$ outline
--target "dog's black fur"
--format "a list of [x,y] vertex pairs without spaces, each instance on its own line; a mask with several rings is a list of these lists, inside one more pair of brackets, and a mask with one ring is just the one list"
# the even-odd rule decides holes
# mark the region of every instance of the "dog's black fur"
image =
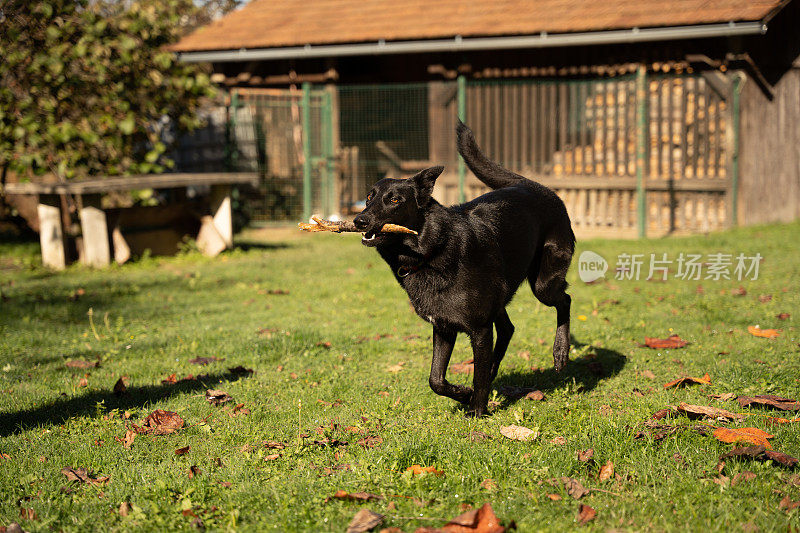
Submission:
[[[464,204],[445,208],[431,197],[434,182],[444,169],[440,166],[429,168],[408,179],[381,179],[368,195],[366,209],[354,219],[356,227],[366,232],[361,242],[368,246],[375,246],[409,296],[413,307],[420,316],[433,324],[433,356],[429,383],[434,392],[468,404],[470,416],[486,415],[489,392],[514,330],[505,309],[522,282],[528,279],[537,300],[557,310],[557,327],[553,349],[555,370],[560,371],[568,361],[570,299],[565,278],[574,251],[575,239],[566,209],[560,198],[549,188],[514,173],[489,160],[480,150],[470,129],[458,122],[458,149],[471,171],[483,182],[494,190]],[[473,389],[448,383],[445,376],[458,331],[470,336],[474,357]],[[419,235],[379,233],[385,223],[399,224],[417,231]],[[497,339],[493,349],[493,324],[497,331]]]

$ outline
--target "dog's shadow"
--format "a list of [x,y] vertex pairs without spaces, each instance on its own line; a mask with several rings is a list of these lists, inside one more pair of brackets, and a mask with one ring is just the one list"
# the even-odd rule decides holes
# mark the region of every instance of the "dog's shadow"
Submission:
[[[556,372],[552,366],[543,369],[527,370],[514,370],[510,372],[503,372],[503,364],[493,386],[497,393],[499,404],[495,406],[494,412],[507,409],[520,400],[528,393],[536,390],[546,393],[562,387],[567,383],[575,383],[577,393],[585,393],[595,388],[600,381],[611,378],[620,372],[627,362],[627,357],[617,351],[606,348],[592,347],[571,337],[571,346],[585,353],[579,357],[570,360],[561,372]],[[468,406],[460,405],[457,409],[466,410]]]

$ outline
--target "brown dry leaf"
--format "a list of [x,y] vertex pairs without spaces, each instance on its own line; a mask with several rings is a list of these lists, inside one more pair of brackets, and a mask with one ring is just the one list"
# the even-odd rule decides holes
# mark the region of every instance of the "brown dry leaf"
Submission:
[[141,427],[133,425],[134,429],[139,433],[154,435],[165,435],[173,433],[183,427],[184,421],[177,413],[158,409],[148,415],[145,419]]
[[175,455],[184,455],[188,453],[190,449],[190,446],[184,446],[186,447],[179,448],[175,450]]
[[781,500],[779,504],[779,508],[784,509],[788,511],[800,507],[800,501],[794,501],[787,495]]
[[652,420],[660,420],[664,418],[674,416],[675,411],[673,407],[668,407],[655,412],[650,418]]
[[124,448],[129,449],[136,438],[137,432],[131,429],[128,429],[125,434],[122,440],[123,446]]
[[217,406],[232,400],[233,398],[224,391],[220,390],[208,389],[205,394],[206,400],[211,404]]
[[87,369],[92,368],[96,368],[100,366],[100,361],[73,360],[64,362],[66,366],[72,368]]
[[641,376],[652,380],[656,379],[656,378],[655,374],[651,371],[649,370],[645,370],[640,372]]
[[37,514],[33,508],[29,508],[21,507],[20,510],[20,518],[24,520],[28,520],[32,521],[37,519]]
[[410,472],[414,475],[420,475],[430,473],[440,476],[444,475],[444,471],[438,470],[433,466],[429,466],[423,467],[417,464],[413,464],[404,471],[406,472]]
[[265,462],[266,461],[270,461],[277,460],[282,455],[278,454],[271,454],[264,457]]
[[645,343],[640,346],[656,349],[673,349],[682,348],[686,346],[689,342],[682,339],[677,335],[672,335],[665,339],[645,337]]
[[780,330],[772,329],[762,329],[758,326],[748,326],[747,331],[752,335],[757,337],[768,338],[772,338],[776,337],[780,335]]
[[585,504],[581,504],[579,508],[578,517],[578,522],[583,525],[595,519],[597,512],[590,506]]
[[365,492],[361,492],[349,493],[343,490],[338,490],[333,496],[326,498],[325,502],[326,502],[332,499],[336,499],[352,501],[369,501],[384,500],[383,496]]
[[529,361],[531,356],[530,352],[526,350],[527,351],[521,351],[517,353],[518,357],[519,357],[526,361]]
[[247,408],[246,408],[244,403],[237,404],[229,415],[232,417],[235,417],[241,415],[248,415],[252,412]]
[[536,401],[541,401],[545,400],[545,396],[540,390],[536,390],[531,392],[530,392],[523,397],[526,399]]
[[605,481],[614,477],[614,465],[612,461],[608,460],[601,468],[599,472],[598,479],[600,482]]
[[739,473],[734,476],[731,482],[731,486],[735,486],[740,483],[750,481],[756,478],[756,474],[750,471],[744,471]]
[[723,394],[712,394],[711,397],[720,401],[727,401],[732,400],[737,398],[737,394],[735,393],[725,393]]
[[745,407],[752,404],[757,404],[772,407],[781,410],[785,410],[796,411],[800,410],[800,402],[791,399],[773,395],[756,395],[754,396],[740,396],[736,399],[741,407]]
[[745,415],[738,414],[719,408],[705,406],[685,404],[685,402],[681,402],[678,407],[678,411],[684,413],[690,418],[696,418],[704,416],[715,419],[720,418],[724,418],[730,420],[742,420]]
[[764,294],[758,296],[758,301],[761,303],[767,303],[771,301],[773,297],[771,294]]
[[768,448],[772,448],[767,439],[774,437],[760,429],[751,427],[745,428],[724,428],[720,427],[715,429],[713,433],[714,437],[723,442],[730,443],[745,442],[757,445],[762,445]]
[[786,320],[790,318],[791,317],[790,313],[787,313],[783,312],[775,316],[780,320]]
[[594,455],[594,450],[590,448],[590,449],[579,451],[577,453],[577,457],[579,461],[584,462],[588,462],[592,460]]
[[171,385],[175,384],[179,381],[178,380],[175,373],[169,375],[166,379],[161,380],[161,383],[165,385]]
[[467,436],[472,442],[477,442],[491,438],[489,434],[481,431],[471,431]]
[[351,520],[347,528],[346,533],[363,533],[371,530],[379,525],[383,522],[384,516],[369,510],[370,509],[363,508],[356,513]]
[[500,433],[506,437],[513,440],[524,441],[536,439],[538,436],[538,431],[521,426],[515,425],[508,426],[504,426],[500,428]]
[[81,378],[78,383],[78,387],[87,387],[88,385],[88,380],[85,378]]
[[269,449],[284,449],[286,445],[282,443],[277,441],[265,441],[261,444],[265,447]]
[[453,373],[462,373],[466,374],[474,372],[474,359],[469,359],[460,363],[456,363],[450,366],[450,371]]
[[474,510],[470,510],[452,519],[440,529],[427,530],[445,533],[504,533],[506,529],[500,525],[500,521],[492,509],[491,504],[485,503],[481,508]]
[[219,358],[215,356],[211,356],[209,357],[197,357],[189,360],[189,362],[193,364],[204,365],[214,362],[224,361],[226,358]]
[[551,445],[552,444],[557,445],[565,445],[566,443],[566,439],[562,436],[557,436],[550,440]]
[[590,491],[583,486],[577,479],[573,478],[566,477],[562,477],[561,480],[564,485],[565,489],[571,497],[575,499],[579,499],[590,492]]
[[125,377],[120,377],[117,381],[113,387],[113,393],[116,395],[123,395],[127,393],[127,387],[125,383]]
[[392,365],[386,368],[386,371],[392,373],[397,373],[403,370],[403,365],[404,367],[405,363],[406,362],[402,361],[394,365]]
[[697,384],[706,385],[710,384],[711,380],[710,376],[707,372],[703,377],[699,378],[693,377],[683,377],[663,385],[665,389],[673,387],[679,388],[684,386]]
[[197,466],[196,465],[192,465],[189,470],[188,477],[190,479],[200,476],[202,474],[202,470]]
[[119,515],[124,517],[128,516],[128,515],[130,511],[130,504],[127,502],[122,502],[119,507],[118,510]]
[[489,478],[480,483],[480,487],[488,491],[492,491],[496,490],[498,486],[496,482],[493,479]]
[[357,441],[357,444],[367,448],[371,448],[376,446],[382,443],[383,439],[379,436],[374,435],[370,435]]
[[547,494],[547,497],[552,501],[558,501],[562,500],[562,497],[560,495],[556,494]]
[[106,476],[94,477],[89,474],[85,468],[74,468],[64,467],[61,471],[62,474],[66,476],[68,481],[71,481],[89,484],[99,485],[109,481],[110,477]]

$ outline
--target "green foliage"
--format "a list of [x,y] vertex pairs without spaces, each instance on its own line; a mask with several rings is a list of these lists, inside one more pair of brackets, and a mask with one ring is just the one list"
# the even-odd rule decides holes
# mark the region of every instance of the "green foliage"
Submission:
[[166,46],[177,40],[182,30],[181,20],[195,12],[192,0],[134,0],[126,3],[109,0],[12,0],[0,8],[0,112],[0,165],[24,177],[50,172],[68,178],[99,174],[145,173],[162,171],[173,164],[165,155],[167,147],[162,141],[162,131],[169,123],[180,129],[190,129],[198,125],[195,111],[202,100],[214,94],[210,79],[200,66],[178,63]]

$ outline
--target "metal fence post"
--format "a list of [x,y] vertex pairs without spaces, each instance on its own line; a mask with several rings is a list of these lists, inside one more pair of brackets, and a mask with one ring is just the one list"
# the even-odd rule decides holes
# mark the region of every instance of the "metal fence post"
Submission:
[[[458,117],[462,122],[466,122],[466,75],[460,74],[457,79],[457,108]],[[463,159],[459,154],[458,161],[458,193],[459,203],[466,202],[465,193],[466,167]]]
[[226,146],[225,161],[228,171],[234,171],[238,170],[238,151],[236,137],[236,123],[237,111],[239,104],[238,89],[232,89],[230,96],[226,137]]
[[335,174],[333,136],[332,101],[332,96],[329,90],[323,93],[322,122],[323,136],[322,143],[324,154],[326,173],[327,190],[326,207],[326,215],[329,216],[333,214],[335,209]]
[[637,215],[638,235],[640,239],[646,237],[646,198],[645,179],[647,124],[647,89],[646,68],[644,65],[640,65],[637,70],[636,79],[636,99],[637,103],[636,138],[637,142],[636,163],[637,209]]
[[304,220],[308,221],[312,214],[312,205],[311,146],[310,131],[311,127],[310,104],[310,98],[311,86],[309,82],[302,83],[302,98],[301,102],[302,124],[303,173],[303,216]]

